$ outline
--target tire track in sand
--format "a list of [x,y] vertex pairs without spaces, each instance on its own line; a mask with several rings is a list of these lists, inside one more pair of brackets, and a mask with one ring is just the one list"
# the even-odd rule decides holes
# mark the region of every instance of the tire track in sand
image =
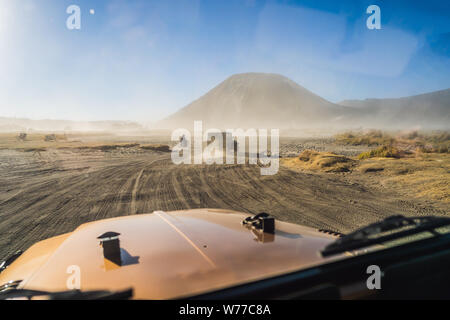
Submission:
[[136,200],[137,192],[140,180],[145,168],[144,168],[140,170],[136,178],[134,186],[132,192],[130,207],[130,214],[135,214],[137,213],[136,208]]

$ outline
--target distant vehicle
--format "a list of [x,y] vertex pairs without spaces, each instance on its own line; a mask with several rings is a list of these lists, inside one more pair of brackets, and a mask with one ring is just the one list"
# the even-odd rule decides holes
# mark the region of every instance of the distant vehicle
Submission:
[[45,135],[45,136],[44,140],[47,141],[56,141],[57,139],[55,134],[48,134],[50,135]]
[[[37,243],[24,252],[13,255],[0,266],[0,299],[40,298],[59,299],[171,299],[182,298],[205,299],[351,299],[449,297],[450,236],[446,231],[450,223],[450,218],[430,217],[408,218],[401,216],[394,216],[346,235],[326,230],[321,230],[279,221],[264,212],[254,216],[234,211],[217,209],[197,209],[169,212],[156,211],[152,213],[115,218],[83,224],[71,233],[63,234]],[[368,266],[377,265],[382,271],[381,288],[372,290],[367,286]],[[69,286],[79,283],[79,291]]]
[[17,137],[18,140],[22,141],[26,141],[27,135],[27,133],[22,133],[24,132],[20,133]]

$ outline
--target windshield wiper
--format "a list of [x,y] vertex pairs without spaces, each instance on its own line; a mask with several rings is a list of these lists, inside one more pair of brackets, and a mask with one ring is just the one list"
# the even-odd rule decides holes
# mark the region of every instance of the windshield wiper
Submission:
[[[436,236],[441,235],[434,230],[444,226],[450,225],[450,218],[429,216],[419,217],[405,217],[401,215],[395,215],[378,222],[359,229],[338,239],[324,248],[321,252],[324,257],[352,250],[361,249],[373,245],[382,243],[427,231]],[[386,232],[399,230],[407,227],[411,227],[402,231],[390,233],[386,235],[380,235]]]
[[0,300],[23,298],[30,299],[34,297],[42,297],[46,298],[50,300],[120,300],[124,300],[132,298],[133,294],[133,289],[128,289],[121,291],[110,291],[104,290],[92,291],[88,291],[72,290],[57,292],[51,292],[35,290],[21,289],[10,289],[0,293]]
[[4,261],[0,264],[0,273],[3,271],[19,257],[22,255],[23,251],[19,250],[14,253],[14,254],[10,256]]

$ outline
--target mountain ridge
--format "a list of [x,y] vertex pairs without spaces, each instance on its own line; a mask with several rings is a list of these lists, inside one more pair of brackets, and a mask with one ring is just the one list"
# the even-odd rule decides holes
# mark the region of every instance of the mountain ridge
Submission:
[[354,114],[359,114],[360,121],[366,122],[370,119],[375,122],[382,122],[385,127],[400,127],[413,126],[434,129],[450,128],[450,89],[445,89],[412,96],[396,98],[355,100],[345,100],[339,103],[357,109]]

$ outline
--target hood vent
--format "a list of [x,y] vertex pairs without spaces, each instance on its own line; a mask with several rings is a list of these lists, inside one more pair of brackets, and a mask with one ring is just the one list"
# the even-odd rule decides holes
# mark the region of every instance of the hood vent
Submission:
[[344,234],[337,232],[325,229],[318,229],[319,232],[335,236],[340,237],[344,236]]
[[100,244],[103,248],[104,258],[120,266],[122,265],[121,256],[120,242],[119,237],[120,233],[112,232],[111,231],[103,234],[96,238],[100,240]]
[[242,224],[262,231],[265,233],[274,234],[275,232],[275,219],[268,214],[263,212],[253,216],[245,218],[242,222]]

